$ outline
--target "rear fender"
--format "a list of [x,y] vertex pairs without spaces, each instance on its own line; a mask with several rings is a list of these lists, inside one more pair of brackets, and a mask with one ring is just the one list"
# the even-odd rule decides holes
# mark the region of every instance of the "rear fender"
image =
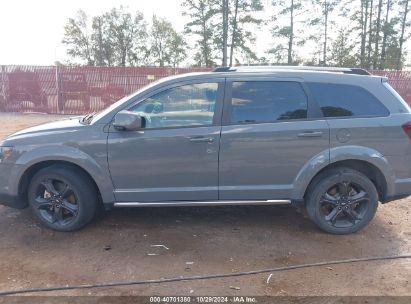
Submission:
[[[329,150],[323,152],[310,159],[304,167],[299,172],[294,182],[294,189],[292,195],[292,200],[303,200],[306,191],[313,178],[322,170],[328,166],[346,160],[356,160],[365,162],[373,165],[381,172],[385,179],[387,186],[387,196],[391,196],[394,195],[395,189],[395,171],[390,165],[388,161],[382,154],[375,150],[367,147],[351,145],[353,146],[347,146],[335,147]],[[329,160],[326,162],[327,154],[329,151]]]

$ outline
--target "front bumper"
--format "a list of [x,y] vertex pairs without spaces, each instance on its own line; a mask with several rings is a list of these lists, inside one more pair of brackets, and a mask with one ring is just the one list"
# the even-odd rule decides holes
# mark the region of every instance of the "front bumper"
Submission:
[[22,209],[27,208],[28,204],[18,196],[14,196],[0,193],[0,205],[4,205],[10,207],[18,209]]
[[8,206],[13,208],[22,209],[28,207],[27,201],[21,197],[18,193],[18,188],[19,178],[16,177],[16,173],[18,173],[21,168],[13,163],[0,163],[0,205]]

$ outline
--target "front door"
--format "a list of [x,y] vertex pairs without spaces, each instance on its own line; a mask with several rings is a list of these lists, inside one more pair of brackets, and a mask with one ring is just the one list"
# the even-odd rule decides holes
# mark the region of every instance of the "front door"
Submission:
[[115,187],[115,195],[117,202],[132,202],[218,200],[218,160],[222,101],[224,88],[224,80],[206,82],[186,83],[172,86],[156,92],[152,95],[130,107],[129,110],[138,113],[145,118],[146,123],[144,129],[137,131],[118,131],[111,127],[108,139],[108,159],[111,176]]
[[318,155],[323,155],[319,159],[325,162],[329,162],[329,128],[320,111],[311,101],[304,89],[304,85],[297,80],[272,79],[263,79],[259,81],[248,81],[239,79],[227,83],[227,97],[222,129],[220,151],[220,171],[219,175],[220,191],[220,200],[257,200],[290,199],[296,178],[303,167]]

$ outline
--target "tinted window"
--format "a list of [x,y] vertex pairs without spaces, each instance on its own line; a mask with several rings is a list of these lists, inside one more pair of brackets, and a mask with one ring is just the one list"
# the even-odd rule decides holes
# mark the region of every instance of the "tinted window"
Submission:
[[296,82],[291,82],[252,81],[248,82],[234,82],[232,89],[232,98],[231,123],[264,122],[268,122],[282,120],[299,119],[303,119],[307,117],[307,98],[300,84]]
[[209,125],[213,123],[214,110],[217,96],[218,83],[202,83],[200,84],[193,84],[181,86],[169,89],[155,95],[134,106],[131,111],[138,113],[146,119],[146,128],[173,127],[203,125]]
[[389,115],[388,110],[383,106],[379,100],[366,90],[360,87],[352,85],[329,84],[321,83],[307,83],[308,86],[313,95],[314,99],[318,102],[325,117],[358,116],[364,117],[369,116],[385,116]]

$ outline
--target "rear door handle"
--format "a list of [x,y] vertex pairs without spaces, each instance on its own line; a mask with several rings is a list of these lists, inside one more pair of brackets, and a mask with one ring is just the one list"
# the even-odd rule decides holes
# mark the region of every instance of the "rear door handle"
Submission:
[[210,137],[206,137],[198,136],[200,137],[195,137],[189,138],[190,142],[197,143],[210,143],[214,142],[214,138]]
[[321,137],[323,134],[323,132],[319,131],[308,131],[300,133],[299,132],[298,137]]

